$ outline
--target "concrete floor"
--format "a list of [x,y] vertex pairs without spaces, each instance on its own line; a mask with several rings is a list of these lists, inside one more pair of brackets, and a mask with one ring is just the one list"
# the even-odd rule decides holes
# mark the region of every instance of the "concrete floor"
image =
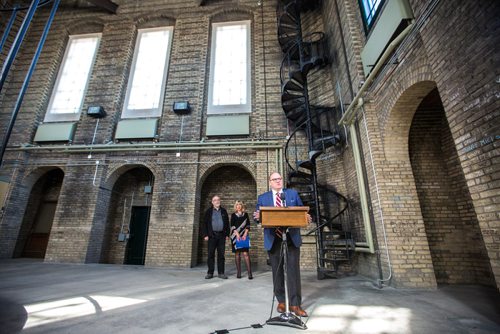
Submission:
[[[305,331],[287,327],[266,325],[262,328],[235,329],[265,322],[269,318],[272,300],[270,271],[256,271],[254,280],[236,279],[233,266],[228,268],[229,279],[204,279],[205,267],[189,269],[173,269],[97,264],[74,265],[70,264],[50,264],[28,259],[0,260],[0,333],[138,333],[211,333],[225,328],[236,334],[299,333],[500,333],[500,298],[496,289],[474,286],[448,286],[433,290],[415,290],[386,288],[378,289],[367,279],[357,276],[333,280],[317,281],[313,272],[302,272],[303,306],[311,315],[303,319],[308,327]],[[238,300],[235,296],[245,296]]]

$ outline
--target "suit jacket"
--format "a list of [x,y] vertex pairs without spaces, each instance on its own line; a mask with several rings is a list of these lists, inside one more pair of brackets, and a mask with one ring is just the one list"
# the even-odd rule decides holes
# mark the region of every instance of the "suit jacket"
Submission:
[[[205,213],[204,222],[202,226],[202,237],[208,236],[210,238],[214,237],[212,227],[212,213],[214,209],[212,205]],[[225,236],[229,236],[230,229],[229,226],[229,219],[227,211],[222,207],[220,207],[221,214],[223,222],[223,232]]]
[[[284,194],[285,192],[287,206],[304,206],[296,190],[290,189],[283,189]],[[269,191],[260,195],[259,195],[256,207],[256,211],[262,206],[274,206],[273,196],[272,191]],[[271,250],[275,237],[275,228],[264,228],[264,246],[267,251]],[[297,247],[301,247],[302,241],[299,228],[289,228],[289,235],[293,243]]]

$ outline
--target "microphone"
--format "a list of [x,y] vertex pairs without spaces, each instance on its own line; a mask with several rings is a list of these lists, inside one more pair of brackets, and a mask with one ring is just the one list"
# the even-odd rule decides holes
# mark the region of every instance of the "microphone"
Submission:
[[279,195],[282,203],[283,203],[283,207],[287,207],[286,202],[286,196],[283,190]]

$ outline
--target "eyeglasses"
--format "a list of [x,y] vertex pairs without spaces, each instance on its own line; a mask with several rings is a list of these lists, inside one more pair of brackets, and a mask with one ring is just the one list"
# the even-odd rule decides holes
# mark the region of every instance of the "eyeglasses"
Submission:
[[283,179],[281,178],[272,178],[274,179],[270,179],[270,181],[277,182],[277,181],[281,181]]

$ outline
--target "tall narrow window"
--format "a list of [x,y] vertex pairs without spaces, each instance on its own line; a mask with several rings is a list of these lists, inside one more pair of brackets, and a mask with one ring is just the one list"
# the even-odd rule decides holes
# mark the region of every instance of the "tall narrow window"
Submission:
[[167,74],[168,70],[169,53],[173,28],[171,27],[158,27],[160,28],[142,29],[138,30],[138,34],[136,44],[132,67],[129,78],[127,91],[122,114],[122,118],[151,117],[161,116]]
[[250,45],[250,21],[237,21],[239,22],[212,23],[212,32],[211,65],[208,104],[208,113],[213,114],[220,113],[247,112],[251,112],[251,86]]
[[78,120],[81,110],[85,93],[95,58],[101,34],[88,34],[80,35],[70,36],[61,67],[59,71],[54,89],[52,93],[47,112],[45,117],[45,121],[55,121]]
[[365,30],[368,32],[372,26],[385,0],[359,0],[360,5],[363,16],[364,26],[365,24]]

